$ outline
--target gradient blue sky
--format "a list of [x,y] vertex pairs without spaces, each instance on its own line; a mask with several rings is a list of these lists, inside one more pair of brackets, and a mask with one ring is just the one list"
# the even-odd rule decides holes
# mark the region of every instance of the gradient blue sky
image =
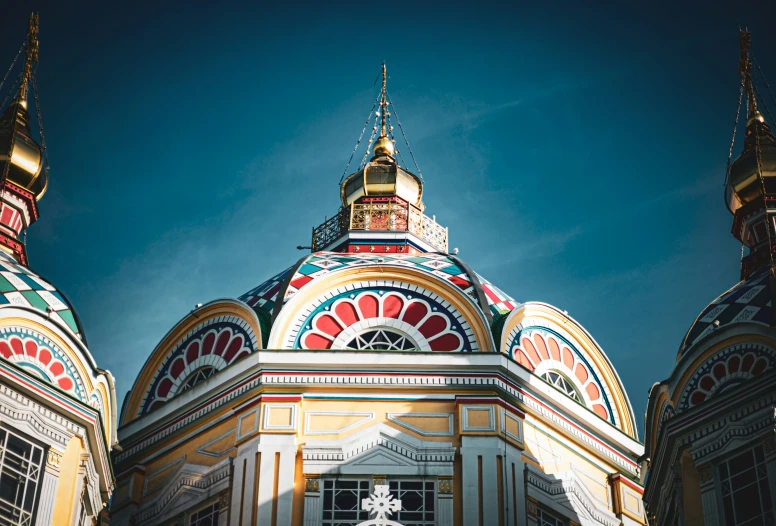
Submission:
[[60,287],[77,307],[98,365],[114,372],[120,403],[148,355],[164,334],[197,303],[241,294],[297,260],[299,244],[309,244],[310,230],[338,208],[338,182],[376,92],[373,83],[383,59],[389,66],[389,88],[425,179],[427,211],[449,228],[451,243],[469,265],[519,301],[544,301],[565,309],[591,332],[613,362],[628,392],[641,429],[649,386],[668,376],[683,335],[703,307],[738,280],[740,248],[730,234],[731,217],[723,205],[722,184],[737,94],[738,23],[751,26],[754,50],[767,74],[776,83],[776,19],[772,2],[716,4],[642,3],[638,6],[568,2],[498,4],[369,2],[260,5],[206,2],[133,4],[120,7],[80,3],[21,3],[5,7],[0,23],[0,64],[8,65],[23,39],[29,10],[40,9],[40,61],[38,78],[51,166],[51,187],[41,203],[41,218],[28,234],[31,267]]

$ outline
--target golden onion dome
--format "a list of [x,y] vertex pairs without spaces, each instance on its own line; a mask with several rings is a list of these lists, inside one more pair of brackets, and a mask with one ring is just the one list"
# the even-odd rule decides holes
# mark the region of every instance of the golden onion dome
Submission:
[[362,197],[389,197],[396,196],[423,210],[424,206],[422,202],[423,184],[420,178],[416,175],[397,166],[393,159],[386,156],[373,158],[364,168],[348,176],[341,185],[341,197],[343,206],[347,207]]
[[5,173],[9,181],[33,193],[36,199],[40,199],[47,189],[48,179],[43,167],[44,162],[41,147],[32,137],[29,122],[29,115],[26,109],[26,103],[15,100],[6,110],[0,120],[0,177]]
[[382,136],[377,139],[374,148],[374,156],[377,157],[382,156],[386,156],[393,157],[395,153],[395,147],[393,141],[386,136]]
[[764,118],[759,112],[755,112],[747,123],[746,133],[743,152],[730,166],[726,188],[726,200],[730,211],[734,213],[739,208],[748,204],[765,193],[776,194],[776,140]]

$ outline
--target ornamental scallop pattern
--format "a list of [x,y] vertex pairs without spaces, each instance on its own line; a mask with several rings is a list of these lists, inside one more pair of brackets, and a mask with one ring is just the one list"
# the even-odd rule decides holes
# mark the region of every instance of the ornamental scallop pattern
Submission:
[[315,315],[312,319],[309,330],[301,336],[301,347],[308,349],[321,349],[342,348],[364,329],[379,327],[387,327],[406,335],[417,344],[420,350],[445,351],[464,351],[464,338],[456,332],[457,327],[445,313],[425,299],[405,295],[399,292],[368,291],[336,300],[322,312]]
[[187,378],[203,367],[212,367],[219,371],[229,365],[253,352],[255,347],[251,337],[241,325],[231,322],[222,322],[214,323],[210,320],[199,327],[195,331],[176,346],[155,378],[143,404],[142,414],[155,409],[177,394]]
[[678,405],[679,410],[690,408],[702,403],[711,397],[719,393],[753,378],[773,368],[776,361],[776,352],[772,349],[759,345],[750,344],[735,346],[724,350],[709,359],[699,367],[684,389]]
[[82,401],[86,401],[83,383],[65,352],[47,338],[28,329],[17,327],[4,327],[0,336],[0,356]]
[[584,404],[602,418],[608,421],[613,421],[601,386],[588,366],[571,346],[554,335],[545,332],[522,330],[514,340],[510,352],[514,360],[527,369],[539,375],[551,370],[564,372],[569,379],[578,387],[584,399]]

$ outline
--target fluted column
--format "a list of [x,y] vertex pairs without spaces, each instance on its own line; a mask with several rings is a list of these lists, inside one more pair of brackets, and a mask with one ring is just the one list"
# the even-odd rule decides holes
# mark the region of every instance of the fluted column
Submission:
[[321,521],[322,516],[321,505],[321,481],[319,475],[305,475],[305,482],[304,520],[304,526],[318,526]]
[[62,453],[51,447],[48,452],[41,483],[41,488],[37,511],[36,526],[51,526],[53,523],[53,511],[58,485],[60,468],[60,464]]
[[296,454],[297,450],[295,435],[261,435],[258,450],[261,455],[261,473],[258,491],[258,505],[257,510],[258,524],[272,524],[273,508],[275,507],[276,526],[290,526],[291,522],[293,502],[293,490]]
[[716,486],[713,474],[714,472],[713,467],[709,462],[698,467],[699,478],[700,480],[701,502],[703,511],[705,526],[722,526],[721,517],[721,511],[717,495]]
[[449,476],[445,476],[438,479],[437,498],[437,526],[453,526],[454,522],[453,513],[454,515],[453,498],[453,477]]

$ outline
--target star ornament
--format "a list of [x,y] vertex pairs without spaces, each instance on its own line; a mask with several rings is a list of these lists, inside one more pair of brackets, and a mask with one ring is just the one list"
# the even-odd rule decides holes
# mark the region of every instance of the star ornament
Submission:
[[375,520],[386,520],[386,515],[390,515],[401,510],[401,500],[396,499],[390,494],[388,485],[375,485],[374,493],[368,498],[362,500],[362,508],[367,511],[376,515]]

